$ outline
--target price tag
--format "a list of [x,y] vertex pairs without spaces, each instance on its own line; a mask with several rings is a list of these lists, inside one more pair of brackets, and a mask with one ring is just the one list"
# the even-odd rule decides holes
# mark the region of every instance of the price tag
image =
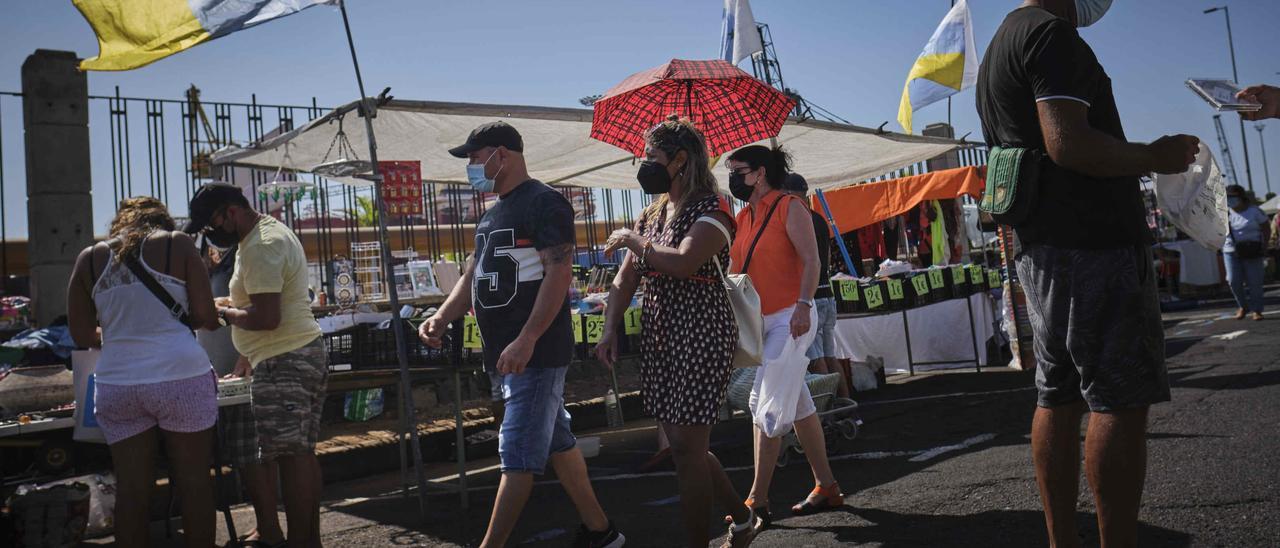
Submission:
[[866,288],[865,290],[865,294],[868,310],[874,310],[884,305],[884,297],[880,285],[874,285]]
[[476,317],[471,315],[464,316],[463,335],[463,347],[467,349],[481,349],[483,342]]
[[952,278],[954,284],[963,284],[965,281],[965,272],[963,266],[957,265],[950,267]]
[[581,315],[577,314],[571,314],[575,343],[581,344],[585,341],[584,335],[583,324]]
[[988,280],[988,284],[991,289],[999,289],[1002,285],[1002,281],[1000,273],[998,270],[988,270],[987,273]]
[[588,344],[595,344],[599,342],[604,330],[605,320],[603,315],[585,315],[585,339]]
[[835,280],[839,286],[839,289],[842,300],[848,302],[855,302],[859,301],[858,288],[857,282],[853,280]]
[[917,296],[926,296],[931,291],[926,276],[916,275],[911,278],[911,281]]
[[642,309],[637,306],[632,308],[628,308],[624,314],[624,333],[627,335],[637,335],[641,333]]
[[972,285],[979,285],[984,282],[983,267],[979,265],[969,265],[969,280]]
[[904,290],[902,281],[897,279],[889,279],[887,282],[887,286],[889,295],[889,299],[895,301],[904,299]]
[[928,269],[928,278],[931,289],[939,289],[945,287],[943,272],[941,269]]

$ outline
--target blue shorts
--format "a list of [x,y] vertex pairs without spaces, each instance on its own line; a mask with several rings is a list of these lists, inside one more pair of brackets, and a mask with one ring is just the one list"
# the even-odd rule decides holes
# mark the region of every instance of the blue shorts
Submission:
[[836,303],[834,298],[822,298],[815,301],[816,310],[818,319],[817,323],[813,328],[817,331],[813,342],[807,351],[806,356],[811,361],[820,358],[835,357],[835,345]]
[[502,389],[505,411],[504,420],[499,431],[499,453],[502,472],[543,473],[550,454],[572,450],[576,445],[576,439],[570,430],[571,416],[563,404],[564,383],[567,367],[541,368],[529,367],[522,374],[502,376]]

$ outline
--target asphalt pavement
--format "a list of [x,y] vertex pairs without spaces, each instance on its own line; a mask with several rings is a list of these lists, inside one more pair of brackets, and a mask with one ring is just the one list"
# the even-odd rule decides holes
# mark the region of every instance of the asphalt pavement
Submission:
[[[1044,546],[1044,527],[1030,458],[1029,433],[1035,398],[1032,373],[986,367],[980,374],[970,369],[895,377],[887,388],[857,396],[864,424],[856,440],[833,440],[830,454],[835,473],[847,496],[843,509],[808,517],[790,517],[788,508],[806,495],[814,483],[804,459],[798,455],[777,472],[771,497],[776,523],[757,538],[754,547],[845,546]],[[1223,300],[1164,317],[1174,401],[1152,408],[1149,432],[1149,468],[1141,520],[1142,546],[1279,546],[1280,435],[1280,290],[1268,292],[1270,311],[1262,322],[1232,320],[1233,305]],[[398,471],[326,486],[321,521],[326,546],[475,546],[483,536],[498,479],[496,456],[469,462],[467,510],[457,492],[454,463],[430,463],[431,492],[424,519],[415,496],[402,496]],[[588,460],[595,489],[610,517],[635,547],[681,546],[683,541],[674,473],[670,465],[644,473],[637,469],[656,448],[653,421],[633,420],[620,429],[580,432],[579,437],[600,436],[601,454]],[[568,546],[580,521],[552,473],[540,478],[512,539],[511,546],[545,547]],[[712,446],[743,495],[751,482],[750,423],[743,417],[716,426]],[[1081,535],[1087,545],[1098,545],[1092,496],[1082,478],[1078,509]],[[243,505],[234,511],[240,531],[252,524],[252,511]],[[706,525],[719,536],[725,529],[716,520]]]

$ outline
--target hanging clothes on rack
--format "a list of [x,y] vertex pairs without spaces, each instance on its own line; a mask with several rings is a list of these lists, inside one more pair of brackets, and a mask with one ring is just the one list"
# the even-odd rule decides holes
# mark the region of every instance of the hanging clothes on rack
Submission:
[[950,247],[944,212],[938,201],[929,201],[929,206],[934,214],[929,225],[932,260],[931,264],[942,266],[950,263]]

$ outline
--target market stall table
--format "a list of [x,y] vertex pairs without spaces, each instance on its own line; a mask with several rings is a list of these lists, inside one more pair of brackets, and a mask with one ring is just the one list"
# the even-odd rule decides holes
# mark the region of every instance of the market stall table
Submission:
[[978,369],[989,363],[985,342],[994,335],[993,297],[984,290],[965,299],[959,298],[946,300],[921,307],[904,310],[870,314],[842,314],[837,316],[836,329],[837,357],[854,361],[866,361],[868,356],[883,357],[886,370],[914,373],[915,366],[936,366],[973,363]]

